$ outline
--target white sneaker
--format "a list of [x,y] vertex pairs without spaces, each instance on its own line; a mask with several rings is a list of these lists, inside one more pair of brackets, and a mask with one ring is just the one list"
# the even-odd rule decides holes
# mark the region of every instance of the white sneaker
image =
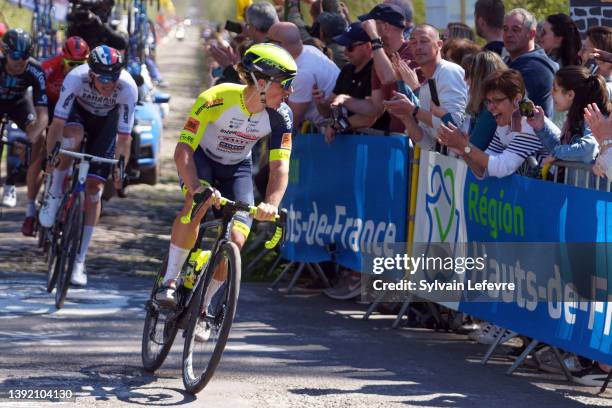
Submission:
[[40,224],[45,228],[49,228],[53,226],[57,212],[61,203],[62,198],[61,196],[57,197],[49,193],[44,201],[43,207],[40,210],[38,219]]
[[194,337],[196,342],[205,342],[209,339],[211,334],[211,330],[209,326],[204,322],[200,320],[198,320],[195,330],[195,334]]
[[155,300],[161,307],[168,308],[172,308],[176,307],[176,291],[175,287],[171,286],[161,287],[155,296]]
[[75,261],[71,277],[71,284],[79,286],[85,286],[87,283],[87,275],[85,271],[84,262],[77,262]]
[[7,207],[12,208],[16,206],[17,200],[16,187],[13,185],[5,185],[4,188],[1,205],[5,207]]

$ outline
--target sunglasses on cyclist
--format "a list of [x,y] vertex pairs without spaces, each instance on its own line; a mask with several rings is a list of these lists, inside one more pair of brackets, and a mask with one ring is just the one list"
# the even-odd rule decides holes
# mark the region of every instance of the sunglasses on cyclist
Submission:
[[29,58],[30,57],[30,53],[26,51],[15,51],[5,50],[5,54],[9,55],[12,60],[25,60]]
[[355,48],[361,45],[365,44],[365,42],[356,42],[347,46],[346,49],[349,52],[353,52]]
[[85,60],[79,61],[72,60],[65,58],[63,60],[65,66],[72,68],[79,66],[85,63],[86,62]]
[[114,75],[112,76],[108,75],[104,75],[94,74],[94,77],[100,82],[104,84],[110,83],[118,81],[120,74]]
[[274,82],[278,82],[284,90],[290,90],[290,89],[295,78],[293,77],[291,78],[289,78],[282,81],[276,81]]

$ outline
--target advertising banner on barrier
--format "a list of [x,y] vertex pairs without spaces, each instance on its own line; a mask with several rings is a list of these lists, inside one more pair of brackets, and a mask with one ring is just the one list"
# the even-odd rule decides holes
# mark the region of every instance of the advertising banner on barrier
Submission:
[[612,306],[609,302],[612,282],[612,194],[517,176],[477,180],[462,161],[431,152],[423,152],[421,156],[413,254],[425,258],[440,254],[438,243],[444,243],[445,255],[457,260],[463,257],[482,260],[483,268],[468,268],[460,273],[456,270],[446,275],[420,269],[409,279],[416,282],[438,280],[441,287],[453,288],[454,297],[442,297],[429,290],[417,291],[419,296],[489,321],[522,334],[596,360],[612,364]]
[[289,224],[283,254],[286,259],[302,262],[318,262],[331,259],[329,244],[335,244],[337,262],[346,267],[358,271],[362,271],[362,249],[380,255],[390,251],[395,242],[406,242],[409,147],[408,139],[400,136],[381,137],[377,136],[349,135],[337,137],[332,144],[325,143],[323,136],[318,134],[307,134],[294,137],[289,185],[283,201],[283,206],[289,209]]

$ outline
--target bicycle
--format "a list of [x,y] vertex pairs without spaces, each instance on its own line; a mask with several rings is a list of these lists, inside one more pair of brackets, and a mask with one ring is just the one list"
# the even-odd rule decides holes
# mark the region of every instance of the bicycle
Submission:
[[33,56],[41,61],[47,59],[57,54],[58,48],[57,38],[58,24],[55,16],[56,12],[53,1],[43,0],[34,0],[34,6],[31,23],[31,32],[34,37],[34,49]]
[[[221,197],[222,218],[201,223],[196,241],[179,275],[177,282],[177,307],[171,310],[161,308],[153,298],[160,288],[166,268],[167,258],[163,262],[154,282],[150,297],[145,306],[147,312],[143,331],[141,356],[144,368],[152,373],[161,366],[171,348],[179,328],[183,329],[185,340],[182,358],[182,369],[183,383],[187,391],[192,394],[198,393],[207,385],[219,363],[227,341],[235,313],[239,292],[241,272],[241,257],[237,246],[229,240],[232,217],[239,211],[247,211],[252,217],[257,212],[257,208],[241,202],[236,202]],[[216,292],[206,310],[203,304],[207,289],[214,273],[222,266],[228,273],[224,283]],[[283,209],[275,218],[276,228],[273,238],[265,244],[270,250],[283,240],[287,211]],[[193,205],[189,215],[181,218],[181,222],[189,223],[193,215],[197,213],[212,194],[213,190],[209,188],[203,192],[195,195]],[[205,342],[197,343],[195,339],[196,330],[200,323],[206,327],[208,338]]]
[[0,180],[2,179],[1,174],[1,162],[4,152],[4,147],[6,146],[12,149],[16,149],[21,145],[25,150],[24,159],[22,163],[18,163],[17,165],[9,166],[9,157],[10,154],[7,150],[7,176],[5,182],[11,180],[15,181],[22,167],[26,169],[31,161],[31,149],[32,145],[30,140],[26,138],[18,136],[11,139],[8,136],[8,128],[9,124],[8,115],[5,114],[0,117]]
[[147,0],[132,0],[127,7],[129,42],[128,46],[127,59],[133,59],[137,60],[141,63],[145,63],[145,59],[148,54],[147,45],[147,41],[150,31],[149,22],[147,14]]
[[64,304],[73,269],[74,263],[79,250],[82,236],[85,211],[85,184],[91,162],[110,164],[114,166],[119,166],[120,175],[123,179],[124,159],[123,155],[118,159],[109,159],[91,155],[84,153],[87,138],[84,138],[79,153],[61,149],[59,141],[55,146],[50,158],[51,162],[55,163],[60,154],[74,158],[70,192],[65,194],[58,210],[55,223],[49,232],[50,240],[48,253],[47,290],[50,294],[55,287],[55,307],[60,310]]

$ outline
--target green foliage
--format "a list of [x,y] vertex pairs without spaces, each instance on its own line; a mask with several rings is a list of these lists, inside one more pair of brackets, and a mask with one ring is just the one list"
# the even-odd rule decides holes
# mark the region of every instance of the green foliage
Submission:
[[[235,1],[228,1],[226,2],[205,2],[203,9],[203,17],[213,21],[222,22],[228,19],[235,19]],[[340,0],[347,4],[350,14],[351,20],[355,21],[359,15],[366,13],[377,4],[381,3],[383,0]],[[415,22],[420,23],[425,21],[425,0],[413,0],[415,18]],[[308,7],[304,2],[301,7],[306,21],[309,22]]]
[[236,9],[236,5],[234,0],[222,2],[218,1],[208,1],[204,3],[203,12],[203,17],[206,19],[217,22],[222,23],[229,19],[230,20],[235,20]]
[[542,21],[545,17],[553,14],[562,13],[569,14],[569,0],[506,0],[504,3],[507,11],[516,8],[524,8],[535,14],[538,21]]
[[26,30],[29,30],[31,26],[31,21],[32,15],[31,11],[25,8],[19,8],[17,5],[10,3],[6,0],[0,0],[0,21],[6,24],[11,28],[22,28]]
[[[505,0],[504,3],[507,10],[520,7],[525,8],[534,13],[539,21],[549,15],[563,12],[569,15],[569,0]],[[226,2],[206,2],[204,6],[204,16],[209,19],[215,21],[222,22],[228,19],[233,19],[235,15],[235,1],[228,1]],[[343,0],[347,5],[350,12],[351,19],[356,20],[357,16],[365,13],[383,0]],[[415,20],[416,23],[426,22],[425,11],[425,0],[413,0]],[[302,5],[302,10],[304,14],[308,14],[306,5]],[[5,0],[0,0],[0,6]]]

